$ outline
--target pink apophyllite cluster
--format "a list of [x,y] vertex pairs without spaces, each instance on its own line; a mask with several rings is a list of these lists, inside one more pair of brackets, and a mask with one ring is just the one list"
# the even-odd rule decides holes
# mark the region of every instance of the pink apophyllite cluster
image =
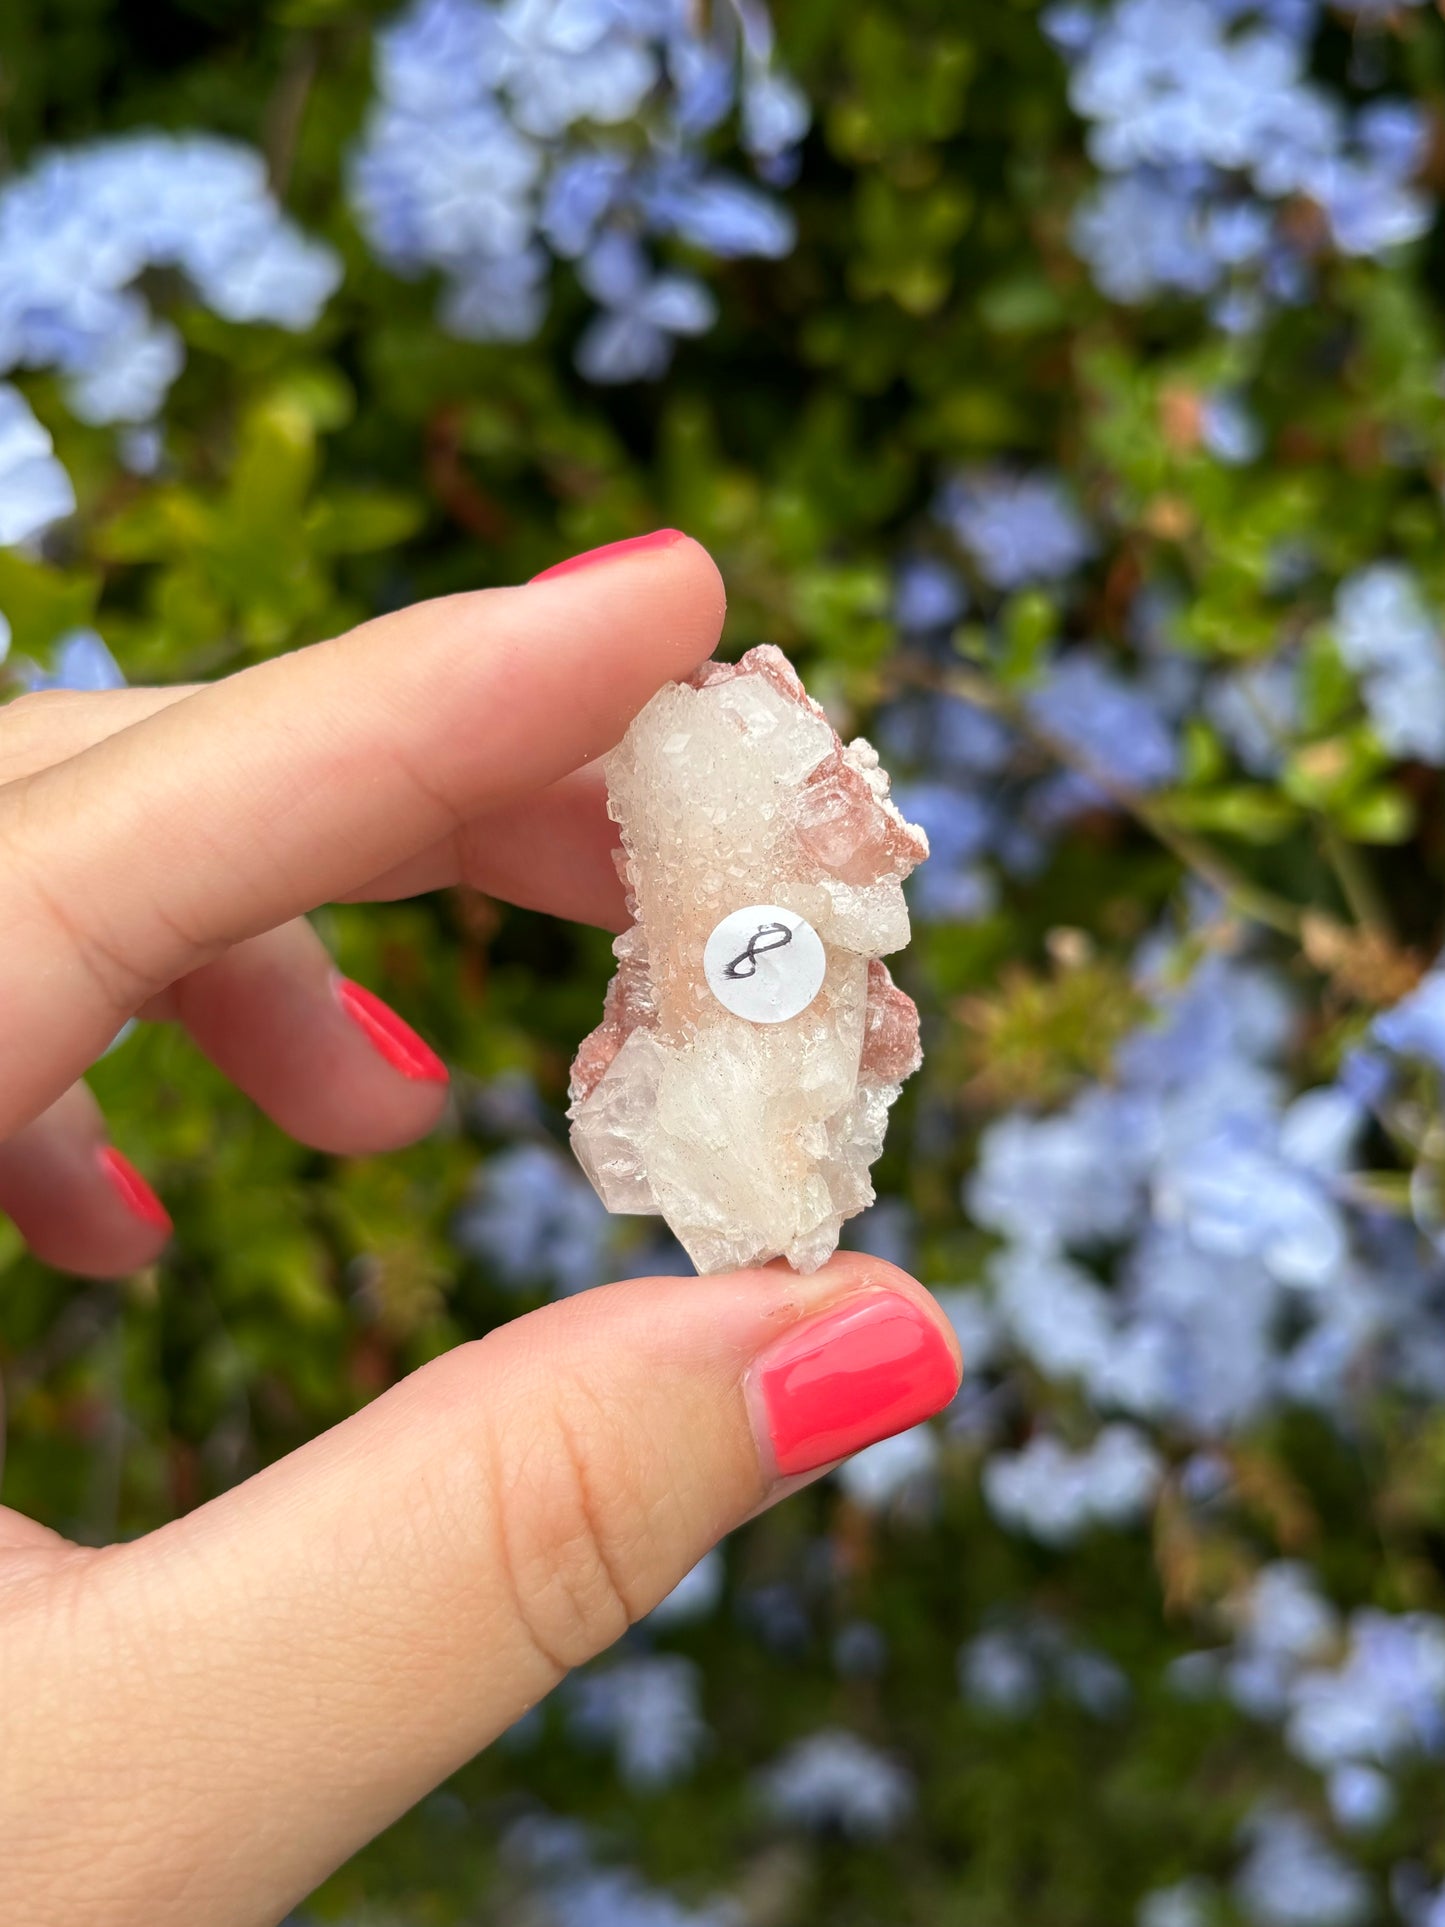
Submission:
[[599,1026],[582,1043],[573,1066],[570,1113],[574,1151],[610,1211],[661,1214],[702,1273],[786,1258],[798,1271],[814,1271],[836,1248],[842,1223],[874,1200],[869,1170],[881,1151],[889,1108],[920,1059],[917,1009],[880,961],[910,939],[901,881],[928,853],[927,838],[892,805],[875,750],[861,737],[845,746],[779,650],[761,646],[734,665],[707,663],[686,682],[666,686],[644,708],[604,765],[632,923],[613,945],[618,965]]

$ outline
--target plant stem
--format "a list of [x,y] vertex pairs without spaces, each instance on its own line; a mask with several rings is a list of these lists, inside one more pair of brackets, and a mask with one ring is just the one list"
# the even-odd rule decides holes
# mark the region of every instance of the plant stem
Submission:
[[264,147],[270,187],[278,202],[285,199],[311,91],[319,66],[319,41],[315,33],[298,33],[291,38],[280,74],[266,110]]
[[1395,940],[1389,911],[1361,854],[1326,816],[1321,815],[1318,820],[1321,849],[1335,875],[1350,911],[1365,931],[1390,943]]

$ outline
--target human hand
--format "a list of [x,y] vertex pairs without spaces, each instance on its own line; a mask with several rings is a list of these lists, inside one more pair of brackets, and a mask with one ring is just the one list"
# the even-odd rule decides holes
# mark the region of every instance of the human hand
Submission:
[[[345,1858],[655,1604],[723,1533],[833,1461],[940,1408],[958,1384],[953,1336],[925,1293],[890,1265],[845,1256],[808,1280],[776,1268],[702,1280],[635,1280],[545,1308],[435,1361],[326,1436],[147,1540],[91,1551],[0,1508],[0,1839],[7,1927],[261,1927],[278,1919]],[[334,898],[393,897],[461,881],[527,906],[617,927],[625,920],[595,759],[663,681],[689,673],[717,642],[723,589],[704,551],[680,539],[609,552],[534,584],[424,604],[207,688],[28,698],[0,712],[0,1200],[39,1255],[60,1266],[106,1276],[151,1261],[168,1232],[161,1205],[111,1152],[81,1075],[131,1014],[171,1018],[287,1131],[331,1152],[377,1152],[424,1134],[445,1103],[445,1070],[397,1018],[337,979],[304,913]]]

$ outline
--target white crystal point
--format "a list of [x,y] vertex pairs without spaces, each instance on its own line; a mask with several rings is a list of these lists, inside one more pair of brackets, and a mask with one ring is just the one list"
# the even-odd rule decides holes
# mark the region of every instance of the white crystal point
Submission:
[[844,747],[779,650],[763,646],[733,666],[708,663],[688,682],[664,687],[603,762],[634,923],[613,945],[618,964],[599,1027],[580,1046],[572,1073],[571,1135],[576,1156],[610,1211],[660,1213],[703,1274],[784,1258],[800,1271],[816,1271],[836,1249],[842,1223],[874,1201],[869,1171],[881,1151],[889,1108],[919,1061],[917,1010],[879,960],[910,937],[901,881],[927,854],[927,838],[892,805],[875,750],[861,738]]

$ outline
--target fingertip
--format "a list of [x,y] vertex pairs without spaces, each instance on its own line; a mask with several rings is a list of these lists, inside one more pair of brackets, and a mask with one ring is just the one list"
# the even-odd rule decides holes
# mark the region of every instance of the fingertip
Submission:
[[671,674],[684,675],[710,656],[720,637],[727,607],[726,587],[717,564],[702,542],[680,530],[666,529],[606,544],[553,564],[524,586],[529,598],[536,592],[619,616],[631,606],[639,638],[663,649],[672,657]]
[[566,557],[534,575],[529,581],[534,584],[608,565],[618,561],[669,550],[689,540],[683,531],[671,528],[665,528],[613,541]]
[[115,1146],[105,1145],[97,1152],[97,1160],[103,1177],[127,1214],[164,1239],[169,1237],[173,1229],[173,1221],[158,1195],[134,1165]]
[[332,992],[341,1010],[376,1053],[393,1070],[410,1082],[446,1087],[450,1081],[446,1064],[415,1030],[381,998],[361,984],[337,974],[332,978]]
[[832,1287],[828,1295],[835,1297],[868,1291],[888,1292],[908,1298],[935,1324],[955,1362],[959,1384],[962,1379],[964,1361],[955,1328],[932,1292],[907,1271],[885,1259],[865,1253],[839,1250],[809,1281],[815,1286]]

